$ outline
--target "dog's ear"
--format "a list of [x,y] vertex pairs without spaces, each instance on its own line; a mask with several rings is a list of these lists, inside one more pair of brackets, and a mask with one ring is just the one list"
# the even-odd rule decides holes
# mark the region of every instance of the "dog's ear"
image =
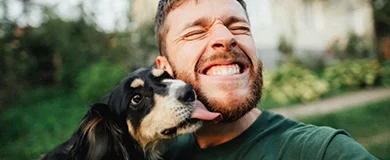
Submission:
[[106,98],[107,103],[111,108],[112,116],[115,118],[121,115],[121,113],[124,113],[126,109],[126,107],[122,107],[126,105],[127,105],[129,100],[128,100],[126,96],[122,96],[126,94],[125,93],[123,85],[124,82],[121,82],[121,84],[117,85],[111,92],[108,98]]
[[124,146],[121,142],[121,137],[122,131],[114,119],[116,117],[113,117],[109,110],[109,106],[107,104],[97,103],[99,104],[94,104],[83,119],[74,137],[74,142],[72,147],[70,151],[70,155],[69,159],[75,159],[80,160],[89,159],[93,160],[98,159],[113,158],[118,157],[116,158],[126,159],[128,156],[126,150]]
[[99,102],[104,104],[108,104],[109,103],[109,99],[110,99],[111,94],[112,93],[108,94],[102,97],[101,98]]

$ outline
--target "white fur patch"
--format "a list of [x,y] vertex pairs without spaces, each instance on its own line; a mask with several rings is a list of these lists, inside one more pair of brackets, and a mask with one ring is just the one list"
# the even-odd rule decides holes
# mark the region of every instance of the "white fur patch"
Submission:
[[181,88],[185,86],[187,84],[183,81],[174,79],[166,79],[162,81],[164,82],[162,83],[166,83],[169,84],[169,97],[173,98],[173,99],[178,97],[178,95],[175,95],[179,93],[177,91]]

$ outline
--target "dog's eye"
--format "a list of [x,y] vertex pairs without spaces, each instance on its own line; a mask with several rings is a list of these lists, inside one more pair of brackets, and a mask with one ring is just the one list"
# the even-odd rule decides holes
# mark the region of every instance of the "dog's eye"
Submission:
[[136,105],[142,101],[143,97],[141,95],[137,94],[133,96],[131,100],[131,103],[135,105]]
[[167,136],[169,136],[177,133],[177,127],[172,127],[174,128],[170,128],[165,130],[160,133]]

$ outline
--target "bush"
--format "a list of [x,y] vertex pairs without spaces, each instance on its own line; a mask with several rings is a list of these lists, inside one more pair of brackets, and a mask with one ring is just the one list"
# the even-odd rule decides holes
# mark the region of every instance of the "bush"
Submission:
[[328,54],[333,55],[334,58],[341,60],[356,59],[369,58],[374,56],[371,45],[370,44],[366,37],[357,35],[356,33],[352,32],[351,31],[348,35],[348,39],[346,45],[345,43],[345,47],[341,42],[340,39],[335,39],[330,45],[327,50]]
[[76,80],[77,82],[77,89],[76,91],[80,97],[82,99],[90,103],[94,103],[98,101],[102,97],[110,92],[121,79],[125,77],[128,74],[126,73],[118,67],[103,59],[94,65],[92,65],[84,70],[80,73]]
[[325,81],[319,79],[314,73],[307,69],[305,69],[294,64],[283,64],[277,71],[273,73],[265,73],[264,97],[267,97],[273,100],[282,105],[290,103],[299,102],[306,103],[318,99],[322,95],[328,92],[328,83]]
[[[27,47],[22,44],[24,44],[22,40],[24,33],[24,31],[14,25],[4,25],[0,27],[0,31],[5,31],[4,35],[0,37],[0,110],[7,106],[12,104],[18,100],[20,92],[27,87],[32,84],[28,82],[35,80],[31,75],[35,74],[39,74],[41,72],[36,72],[37,64],[34,57],[27,51]],[[30,46],[33,46],[32,42],[29,42]],[[25,36],[28,40],[31,37]]]
[[389,87],[390,85],[390,61],[386,61],[381,64],[381,67],[379,73],[379,80],[381,85]]
[[278,63],[280,64],[287,63],[294,63],[296,60],[295,56],[294,58],[294,53],[295,49],[293,43],[285,36],[281,36],[279,39],[279,43],[278,48],[279,54],[280,52],[282,56]]
[[330,85],[332,89],[355,89],[373,85],[378,77],[379,71],[379,65],[378,61],[374,60],[363,59],[361,60],[351,60],[341,61],[340,63],[330,67],[326,68],[324,74],[324,78]]
[[0,32],[5,32],[0,38],[0,108],[5,108],[15,102],[19,97],[20,92],[29,87],[34,86],[60,86],[64,88],[73,88],[75,85],[75,77],[77,77],[79,71],[96,62],[101,57],[105,56],[110,58],[117,57],[122,60],[128,59],[122,55],[130,55],[120,47],[115,48],[111,47],[109,42],[115,35],[103,33],[96,30],[93,25],[88,24],[82,20],[74,22],[66,22],[59,19],[51,19],[36,28],[31,27],[21,28],[15,24],[10,22],[8,24],[0,25]]
[[359,36],[355,33],[351,33],[353,32],[349,33],[348,41],[347,45],[345,49],[345,54],[347,55],[348,59],[364,58],[368,58],[373,56],[374,55],[370,52],[370,48],[366,41],[364,40],[368,39],[362,36]]

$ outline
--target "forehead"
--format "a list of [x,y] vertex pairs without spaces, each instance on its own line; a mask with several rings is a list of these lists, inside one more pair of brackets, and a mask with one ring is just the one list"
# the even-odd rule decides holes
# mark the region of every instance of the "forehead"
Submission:
[[211,21],[214,21],[218,19],[223,21],[226,20],[232,16],[238,17],[242,19],[247,19],[244,8],[240,4],[237,0],[189,0],[182,4],[168,13],[166,20],[166,24],[170,29],[168,30],[175,30],[179,31],[184,28],[188,24],[201,18],[207,18]]

